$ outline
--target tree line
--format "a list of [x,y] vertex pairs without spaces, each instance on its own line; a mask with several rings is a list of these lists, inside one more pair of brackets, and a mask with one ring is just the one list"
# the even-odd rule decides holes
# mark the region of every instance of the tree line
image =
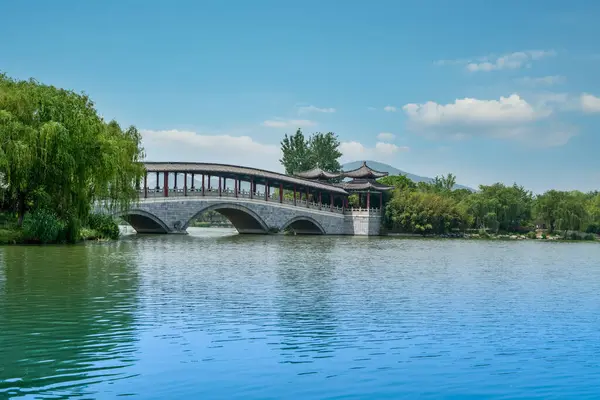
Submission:
[[537,196],[518,184],[508,185],[497,183],[490,185],[480,185],[477,191],[471,191],[467,189],[453,189],[456,181],[455,175],[449,174],[444,177],[437,177],[431,183],[422,182],[416,183],[404,176],[389,176],[378,180],[382,183],[390,185],[395,188],[386,201],[385,224],[389,229],[413,233],[438,234],[473,229],[487,232],[524,233],[540,228],[553,233],[566,234],[573,231],[591,234],[600,234],[600,192],[563,191],[551,190]]
[[61,241],[73,242],[79,238],[83,226],[92,224],[114,236],[115,226],[99,217],[90,218],[94,201],[100,199],[117,208],[126,208],[137,196],[136,185],[143,175],[141,136],[135,127],[123,128],[115,121],[105,121],[97,112],[92,101],[87,95],[42,84],[33,79],[24,81],[12,79],[4,74],[0,74],[0,211],[15,216],[15,227],[22,230],[27,240],[44,242]]

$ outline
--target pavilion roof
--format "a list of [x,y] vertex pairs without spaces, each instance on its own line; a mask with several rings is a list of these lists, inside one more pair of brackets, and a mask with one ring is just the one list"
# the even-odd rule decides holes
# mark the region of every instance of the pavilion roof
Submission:
[[362,191],[366,190],[373,191],[380,191],[378,192],[387,191],[392,189],[395,187],[381,184],[375,181],[366,179],[354,179],[350,181],[344,182],[339,184],[344,190],[349,191]]
[[387,176],[389,172],[382,172],[374,170],[367,166],[366,161],[361,165],[363,166],[356,169],[348,171],[345,171],[341,174],[345,177],[351,178],[366,179],[375,179]]
[[295,173],[296,176],[307,179],[331,179],[340,177],[342,175],[339,173],[334,173],[323,170],[320,168],[313,168],[313,169],[306,171]]

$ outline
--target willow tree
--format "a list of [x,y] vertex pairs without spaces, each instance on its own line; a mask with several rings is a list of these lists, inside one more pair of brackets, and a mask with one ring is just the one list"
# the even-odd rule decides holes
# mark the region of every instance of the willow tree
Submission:
[[95,200],[102,199],[112,208],[126,208],[136,197],[136,186],[143,174],[143,167],[139,162],[143,156],[140,134],[133,126],[123,131],[115,121],[107,123],[98,115],[93,103],[87,95],[41,84],[34,80],[18,81],[1,74],[0,79],[0,174],[3,178],[4,203],[17,213],[20,224],[27,210],[46,207],[65,220],[75,219],[83,220],[87,217]]

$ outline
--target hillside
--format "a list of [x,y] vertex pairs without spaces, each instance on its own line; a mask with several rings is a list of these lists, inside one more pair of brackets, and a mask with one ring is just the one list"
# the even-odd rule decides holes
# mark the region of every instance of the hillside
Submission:
[[[404,175],[415,182],[429,182],[433,181],[433,178],[425,177],[409,173],[396,168],[388,164],[370,160],[365,160],[368,166],[375,170],[383,172],[387,172],[391,175]],[[358,168],[362,165],[363,161],[355,161],[343,164],[342,167],[343,170],[350,170]],[[458,189],[467,189],[472,190],[474,189],[456,183],[455,188]]]

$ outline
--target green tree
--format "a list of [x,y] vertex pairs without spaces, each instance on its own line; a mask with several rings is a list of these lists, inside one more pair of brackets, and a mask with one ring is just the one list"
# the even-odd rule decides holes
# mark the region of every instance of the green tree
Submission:
[[435,233],[439,234],[449,232],[453,230],[464,229],[468,222],[468,218],[457,204],[452,197],[428,192],[414,192],[395,190],[391,200],[386,206],[385,217],[387,224],[390,229],[405,232],[424,234]]
[[279,161],[284,166],[286,174],[292,174],[312,169],[317,167],[329,172],[338,172],[342,169],[339,160],[342,154],[339,150],[340,143],[336,135],[333,132],[323,133],[316,132],[307,139],[299,128],[293,136],[285,135],[281,143],[282,157]]
[[97,113],[89,96],[41,84],[34,80],[17,81],[0,74],[0,173],[3,177],[5,205],[18,214],[20,225],[27,210],[47,208],[69,226],[78,226],[74,221],[86,219],[95,200],[102,199],[111,207],[125,208],[137,197],[136,184],[143,175],[143,166],[138,162],[143,156],[140,133],[133,127],[123,131],[116,122],[105,123]]
[[292,174],[308,170],[313,168],[313,162],[309,142],[299,128],[293,136],[285,135],[281,143],[282,157],[279,161],[284,166],[286,174]]
[[390,175],[385,177],[377,179],[377,182],[384,185],[391,186],[395,187],[396,189],[412,191],[416,190],[417,186],[414,181],[413,181],[405,175]]
[[341,171],[341,166],[338,159],[343,155],[339,150],[340,143],[336,135],[332,132],[324,133],[319,132],[312,135],[309,140],[309,149],[311,161],[311,168],[318,168],[330,172],[337,172]]

